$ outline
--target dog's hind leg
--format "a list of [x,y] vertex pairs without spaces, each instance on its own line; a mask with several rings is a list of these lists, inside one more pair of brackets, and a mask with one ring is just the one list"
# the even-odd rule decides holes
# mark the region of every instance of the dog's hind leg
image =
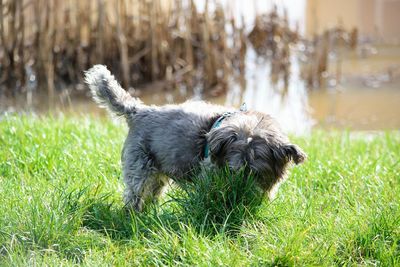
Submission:
[[125,185],[126,187],[124,193],[124,201],[127,206],[136,210],[136,211],[140,211],[143,209],[144,201],[144,197],[149,193],[145,192],[146,188],[146,184],[150,182],[155,171],[153,167],[153,164],[151,159],[141,146],[134,142],[125,144],[122,155],[123,173]]
[[[130,209],[134,208],[133,209],[140,212],[143,208],[144,202],[143,198],[144,184],[147,178],[148,177],[138,176],[134,175],[133,178],[129,178],[125,180],[126,187],[124,191],[124,199],[125,205]],[[131,181],[129,184],[128,179]]]
[[144,187],[145,183],[148,178],[148,175],[140,170],[134,169],[129,169],[124,175],[125,188],[124,193],[124,201],[127,207],[135,209],[137,211],[141,211],[143,208],[143,195]]

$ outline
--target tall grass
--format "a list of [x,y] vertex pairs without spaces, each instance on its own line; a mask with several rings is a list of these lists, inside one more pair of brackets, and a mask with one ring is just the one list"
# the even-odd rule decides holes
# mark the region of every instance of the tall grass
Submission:
[[221,170],[203,170],[188,183],[183,182],[181,185],[183,191],[181,195],[174,198],[177,202],[183,214],[188,217],[188,222],[198,231],[205,234],[225,233],[230,234],[236,234],[246,219],[251,219],[261,205],[263,198],[263,193],[257,186],[256,180],[250,175],[246,175],[244,171],[232,172],[228,168]]
[[294,140],[309,154],[309,159],[304,165],[292,168],[288,181],[282,185],[275,201],[252,202],[252,184],[240,179],[240,174],[222,176],[213,172],[199,176],[197,181],[182,189],[174,188],[156,205],[150,206],[144,214],[126,213],[121,198],[123,186],[120,176],[120,151],[126,131],[125,126],[98,118],[42,118],[28,117],[1,117],[0,125],[0,266],[24,266],[31,265],[72,266],[77,264],[87,266],[151,266],[156,265],[165,266],[221,265],[225,266],[364,265],[398,266],[400,262],[400,212],[399,208],[400,178],[399,158],[400,150],[400,136],[397,131],[372,135],[363,134],[315,132],[310,136]]

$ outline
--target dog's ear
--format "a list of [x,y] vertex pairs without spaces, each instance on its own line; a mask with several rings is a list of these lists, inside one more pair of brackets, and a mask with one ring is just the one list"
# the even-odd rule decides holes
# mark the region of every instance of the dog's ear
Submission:
[[233,127],[221,127],[223,128],[218,128],[210,132],[207,136],[207,140],[208,140],[211,153],[217,157],[225,155],[228,147],[231,144],[237,140],[237,133]]
[[292,159],[295,164],[299,164],[305,161],[307,157],[307,156],[297,145],[291,144],[287,144],[289,145],[283,145],[281,148],[281,150],[285,156],[290,162]]

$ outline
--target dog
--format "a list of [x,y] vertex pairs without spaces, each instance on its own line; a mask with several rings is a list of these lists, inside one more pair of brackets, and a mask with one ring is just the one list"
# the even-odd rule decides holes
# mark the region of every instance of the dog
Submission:
[[94,100],[102,107],[107,109],[114,114],[125,117],[129,130],[122,152],[121,159],[125,186],[124,201],[127,206],[141,212],[147,201],[156,200],[171,178],[177,180],[188,179],[192,171],[208,161],[208,166],[219,168],[227,166],[234,171],[244,168],[255,175],[260,188],[272,199],[275,194],[279,185],[286,177],[286,171],[291,162],[298,164],[303,162],[306,158],[306,154],[296,145],[290,143],[287,137],[280,129],[276,121],[269,115],[255,111],[238,111],[234,109],[207,103],[203,101],[188,101],[179,105],[149,106],[144,104],[138,99],[133,97],[121,87],[114,77],[104,65],[95,65],[85,73],[85,81],[88,85]]

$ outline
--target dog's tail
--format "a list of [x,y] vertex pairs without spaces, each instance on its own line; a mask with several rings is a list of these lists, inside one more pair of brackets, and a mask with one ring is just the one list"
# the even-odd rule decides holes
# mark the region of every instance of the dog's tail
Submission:
[[124,115],[128,115],[136,113],[138,108],[142,105],[141,101],[133,97],[121,87],[114,77],[106,67],[102,65],[94,65],[93,67],[85,72],[85,81],[88,85],[90,89],[93,98],[99,105],[120,116]]

